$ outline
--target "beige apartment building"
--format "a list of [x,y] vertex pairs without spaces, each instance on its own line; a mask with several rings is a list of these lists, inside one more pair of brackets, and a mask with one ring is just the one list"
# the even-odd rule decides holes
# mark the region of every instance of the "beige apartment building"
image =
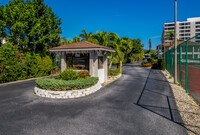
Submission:
[[[200,34],[200,17],[196,17],[194,18],[187,18],[187,21],[179,22],[177,22],[177,39],[184,41],[189,39],[199,34]],[[167,31],[174,31],[174,22],[170,23],[164,23],[163,30],[162,34],[161,41],[162,44],[170,42],[170,40],[165,39],[165,34],[166,36]]]

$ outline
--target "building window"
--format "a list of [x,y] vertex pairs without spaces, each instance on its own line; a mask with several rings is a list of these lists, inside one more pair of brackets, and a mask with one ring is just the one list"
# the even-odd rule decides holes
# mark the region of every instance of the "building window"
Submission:
[[200,22],[196,22],[196,24],[200,24]]
[[174,26],[174,24],[165,24],[166,27]]
[[188,23],[185,23],[185,25],[190,25],[189,21]]
[[98,56],[98,69],[103,69],[103,56]]
[[200,26],[196,26],[196,28],[200,28]]
[[75,54],[71,55],[68,55],[67,58],[67,67],[69,68],[73,68],[79,70],[89,70],[89,55],[87,54]]
[[196,32],[200,32],[200,29],[196,29]]

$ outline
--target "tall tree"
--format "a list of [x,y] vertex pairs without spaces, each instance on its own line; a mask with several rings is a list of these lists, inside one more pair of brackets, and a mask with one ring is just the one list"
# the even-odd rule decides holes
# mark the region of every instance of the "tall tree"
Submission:
[[76,36],[74,37],[72,42],[75,43],[80,42],[80,38]]
[[131,52],[133,48],[133,42],[130,38],[126,37],[121,38],[124,40],[123,47],[123,52],[125,55],[125,60],[129,59],[128,58],[128,56]]
[[149,51],[150,51],[152,46],[151,43],[151,39],[149,39]]
[[0,5],[0,47],[1,45],[3,40],[6,36],[5,27],[6,25],[4,20],[3,19],[4,10],[4,6]]
[[105,31],[99,32],[98,30],[95,34],[94,33],[92,37],[96,40],[98,44],[105,46],[108,46],[110,39],[109,33]]
[[92,35],[91,31],[90,33],[88,33],[83,29],[80,31],[82,32],[79,36],[81,39],[81,41],[86,41],[84,40],[89,41],[91,39]]
[[28,1],[20,0],[13,0],[15,1],[10,1],[5,7],[3,11],[4,12],[3,17],[3,21],[4,19],[6,26],[5,30],[6,28],[7,39],[11,42],[18,46],[21,50],[28,50],[32,51],[39,52],[45,51],[48,47],[52,47],[57,46],[59,45],[61,29],[60,27],[61,21],[52,10],[52,8],[44,4],[43,0],[26,0]]
[[68,44],[67,39],[65,37],[61,37],[60,35],[60,41],[59,45],[64,45]]
[[119,59],[120,67],[120,73],[122,73],[122,62],[124,58],[124,54],[123,52],[124,46],[123,46],[126,41],[122,38],[119,38],[117,34],[113,33],[110,33],[109,37],[110,36],[109,48],[110,47],[114,49],[115,49],[116,52],[111,54],[112,57],[111,60],[109,67],[110,68],[112,67],[113,57],[117,57]]
[[173,44],[171,43],[173,43],[174,37],[174,31],[167,31],[165,37],[165,39],[170,40],[170,48]]

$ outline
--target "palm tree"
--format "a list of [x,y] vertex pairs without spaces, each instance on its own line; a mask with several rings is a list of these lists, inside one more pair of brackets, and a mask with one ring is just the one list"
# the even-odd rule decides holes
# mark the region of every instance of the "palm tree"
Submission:
[[97,43],[104,46],[108,46],[108,45],[110,38],[109,33],[105,31],[99,32],[98,30],[96,33],[91,36],[96,40]]
[[89,41],[92,37],[92,33],[90,33],[92,32],[88,33],[83,29],[80,31],[83,33],[78,36],[81,38],[81,41]]
[[80,42],[80,38],[76,36],[74,37],[72,42],[75,43]]
[[[108,47],[112,48],[116,50],[117,46],[117,39],[119,39],[118,35],[116,33],[110,32],[109,36],[110,40]],[[110,54],[111,56],[111,61],[109,65],[109,69],[112,67],[113,59],[116,55],[116,53],[112,53]]]
[[133,42],[130,38],[126,37],[121,38],[124,40],[123,49],[123,51],[125,55],[125,60],[129,59],[128,58],[129,53],[130,54],[133,49]]
[[110,47],[114,49],[115,49],[116,52],[111,54],[112,58],[109,66],[110,69],[112,67],[113,57],[117,56],[119,58],[120,64],[120,73],[122,73],[122,63],[124,56],[123,49],[123,45],[125,42],[125,40],[121,38],[119,38],[117,34],[113,33],[110,33],[109,37],[110,36],[109,48]]
[[171,47],[174,40],[174,31],[167,31],[165,37],[165,39],[170,40],[170,47]]
[[67,39],[65,37],[61,37],[60,35],[60,41],[59,45],[66,45],[67,43]]
[[68,40],[67,43],[68,44],[72,44],[74,42],[72,40]]

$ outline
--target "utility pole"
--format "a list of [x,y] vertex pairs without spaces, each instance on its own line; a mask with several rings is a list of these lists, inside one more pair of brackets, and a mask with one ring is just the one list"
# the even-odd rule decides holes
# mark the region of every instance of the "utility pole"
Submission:
[[149,39],[149,51],[150,51],[152,46],[151,45],[151,39]]
[[174,18],[175,16],[174,20],[175,18],[174,25],[175,23],[174,37],[174,83],[177,83],[177,0],[175,0],[175,13],[174,11],[175,15]]

